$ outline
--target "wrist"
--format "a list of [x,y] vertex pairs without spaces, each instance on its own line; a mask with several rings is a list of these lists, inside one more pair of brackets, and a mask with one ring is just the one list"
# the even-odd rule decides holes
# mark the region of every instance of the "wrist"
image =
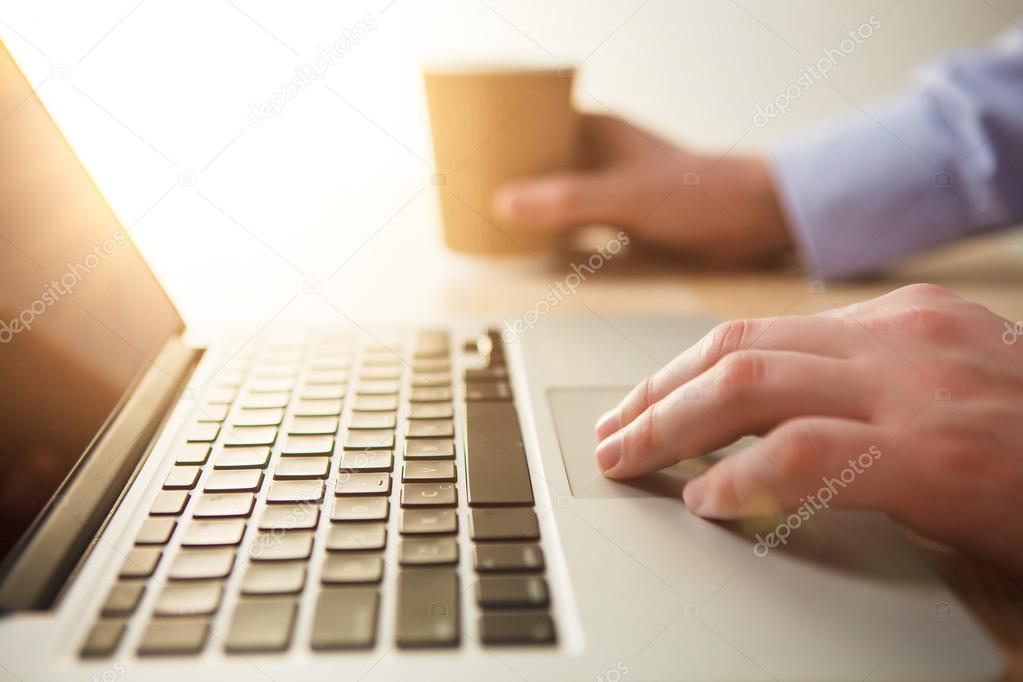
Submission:
[[794,244],[791,233],[781,202],[779,191],[767,160],[758,154],[719,159],[706,174],[708,194],[731,212],[737,220],[754,233],[764,255],[779,255],[793,250]]

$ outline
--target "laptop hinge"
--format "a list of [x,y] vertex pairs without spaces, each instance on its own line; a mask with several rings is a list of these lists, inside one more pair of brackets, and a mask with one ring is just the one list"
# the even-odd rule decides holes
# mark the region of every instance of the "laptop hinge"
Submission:
[[186,345],[180,335],[168,341],[140,377],[116,414],[92,444],[74,473],[61,489],[37,524],[32,535],[10,567],[0,586],[0,610],[38,610],[51,608],[79,565],[84,559],[127,488],[148,456],[157,433],[196,365],[203,351]]

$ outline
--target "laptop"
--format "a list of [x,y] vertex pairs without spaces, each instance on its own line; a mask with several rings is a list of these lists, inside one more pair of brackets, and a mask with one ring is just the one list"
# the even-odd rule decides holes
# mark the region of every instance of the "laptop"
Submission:
[[203,348],[190,344],[180,315],[7,53],[0,45],[0,502],[3,512],[0,581],[0,669],[19,680],[292,680],[362,680],[991,679],[1004,669],[994,645],[895,525],[877,514],[820,512],[767,551],[758,525],[711,523],[687,513],[679,493],[702,460],[685,463],[626,484],[603,479],[593,461],[595,419],[637,382],[709,330],[714,319],[539,319],[534,329],[511,335],[494,320],[443,320],[409,328],[407,311],[393,310],[394,324],[377,327],[284,327],[250,332],[229,329]]

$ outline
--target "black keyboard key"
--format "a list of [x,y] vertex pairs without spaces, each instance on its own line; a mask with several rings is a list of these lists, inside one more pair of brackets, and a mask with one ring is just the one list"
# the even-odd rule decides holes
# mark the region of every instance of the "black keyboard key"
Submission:
[[208,622],[202,619],[184,618],[159,618],[150,622],[143,635],[138,651],[139,655],[168,655],[195,654],[202,650],[207,640],[209,627]]
[[478,544],[474,549],[474,566],[478,572],[525,571],[542,570],[544,566],[544,559],[542,551],[538,545],[530,543],[502,543],[498,544]]
[[555,633],[552,618],[546,613],[522,612],[518,613],[486,613],[479,618],[480,640],[485,644],[546,644],[555,642]]
[[397,600],[397,645],[404,647],[455,646],[460,642],[459,619],[459,583],[457,574],[453,568],[405,568],[400,572]]
[[443,537],[415,537],[402,539],[399,549],[399,564],[403,566],[432,565],[452,565],[458,562],[458,546],[454,537],[441,536]]
[[480,578],[476,585],[476,597],[479,605],[486,608],[542,607],[549,604],[549,596],[546,582],[542,576],[486,576]]
[[80,655],[88,658],[109,656],[115,651],[125,631],[125,625],[123,621],[109,620],[101,620],[92,627],[80,650]]
[[539,538],[539,531],[537,517],[533,510],[524,508],[493,508],[489,509],[472,509],[470,515],[470,537],[475,541],[502,540],[534,540]]
[[250,598],[242,597],[236,606],[226,639],[225,648],[229,652],[281,651],[287,649],[290,642],[296,613],[296,603],[292,598],[274,597]]
[[134,612],[145,591],[145,583],[141,581],[119,581],[111,589],[103,606],[101,616],[127,616]]
[[312,629],[311,647],[316,650],[370,648],[375,644],[376,625],[379,602],[379,593],[377,589],[364,587],[333,587],[323,589],[318,596]]
[[404,458],[407,460],[418,459],[454,459],[455,453],[455,448],[454,441],[450,439],[418,439],[406,441]]
[[399,532],[403,535],[453,534],[457,532],[457,517],[455,511],[450,509],[406,509],[401,512],[399,527]]
[[533,505],[533,496],[522,438],[514,404],[510,402],[467,402],[466,456],[468,501],[470,506]]

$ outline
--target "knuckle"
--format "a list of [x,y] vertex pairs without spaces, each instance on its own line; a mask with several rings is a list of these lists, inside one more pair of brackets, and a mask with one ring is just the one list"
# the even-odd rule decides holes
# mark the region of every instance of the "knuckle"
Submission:
[[642,414],[650,404],[654,394],[653,377],[649,377],[631,391],[622,403],[619,409],[619,416],[620,420],[623,425],[628,424]]
[[652,408],[646,410],[635,419],[625,430],[622,443],[622,458],[631,461],[644,457],[653,451],[655,443],[655,425],[654,410]]
[[900,288],[894,293],[912,298],[929,299],[943,299],[956,298],[953,294],[941,286],[930,283],[914,283]]
[[704,356],[712,361],[744,348],[748,346],[754,336],[756,324],[754,320],[744,319],[738,319],[725,322],[718,325],[708,334],[704,348]]
[[552,206],[553,212],[562,220],[568,220],[579,213],[582,207],[583,193],[579,183],[569,178],[561,178],[554,183],[552,193],[553,197]]
[[797,480],[806,475],[807,471],[817,457],[817,445],[814,438],[806,430],[784,425],[779,429],[778,438],[778,447],[769,455],[785,476]]
[[761,353],[756,351],[742,350],[726,355],[719,364],[717,379],[718,386],[725,395],[734,398],[738,398],[747,394],[752,388],[762,384],[766,371],[765,356]]

